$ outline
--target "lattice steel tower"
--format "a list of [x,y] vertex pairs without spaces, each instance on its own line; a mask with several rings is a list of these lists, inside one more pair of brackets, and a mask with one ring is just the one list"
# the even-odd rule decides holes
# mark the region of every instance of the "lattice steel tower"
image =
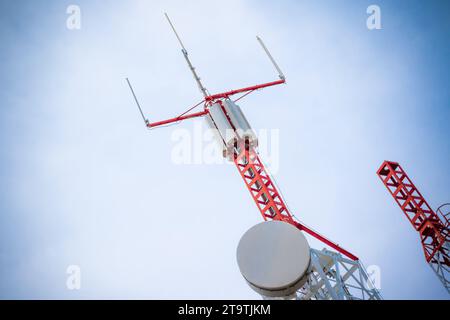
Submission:
[[[145,117],[129,81],[127,80],[146,126],[150,129],[188,119],[199,117],[205,117],[208,125],[215,133],[216,139],[220,145],[224,157],[235,164],[241,177],[264,220],[277,220],[286,222],[305,232],[336,251],[325,250],[319,251],[313,249],[311,253],[313,264],[311,268],[311,276],[307,283],[298,293],[297,299],[381,299],[380,294],[372,283],[369,276],[356,256],[320,234],[295,219],[286,205],[270,174],[259,157],[257,150],[258,139],[236,101],[259,89],[286,83],[285,77],[261,39],[257,37],[259,43],[278,73],[278,80],[234,90],[215,94],[210,94],[201,81],[189,58],[188,53],[169,18],[166,13],[166,17],[180,44],[182,53],[203,96],[203,100],[176,117],[158,122],[149,122]],[[203,103],[203,110],[196,112],[192,111]],[[237,94],[243,94],[235,100],[230,99]]]
[[446,205],[439,207],[436,214],[402,168],[398,163],[390,161],[384,161],[377,172],[378,175],[403,212],[414,228],[419,234],[426,260],[441,281],[448,292],[450,293],[450,233],[449,222],[450,212],[445,212]]

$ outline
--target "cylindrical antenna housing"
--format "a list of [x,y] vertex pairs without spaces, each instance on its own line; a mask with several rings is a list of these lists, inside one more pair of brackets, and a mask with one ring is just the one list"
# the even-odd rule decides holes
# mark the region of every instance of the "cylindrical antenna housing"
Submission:
[[224,108],[227,114],[235,128],[237,133],[240,138],[245,140],[249,142],[250,146],[257,147],[258,143],[258,139],[257,136],[251,127],[240,107],[231,100],[226,98],[223,102]]
[[209,129],[212,131],[213,137],[213,138],[218,146],[222,151],[222,155],[224,158],[227,157],[227,149],[221,136],[210,115],[207,115],[205,118],[206,121]]
[[226,150],[224,153],[224,157],[228,157],[231,158],[233,154],[233,150],[235,142],[238,138],[233,128],[227,118],[224,112],[220,103],[219,102],[213,104],[208,108],[209,112],[209,116],[213,123],[216,129],[218,134],[221,138],[221,141],[223,145],[224,150]]

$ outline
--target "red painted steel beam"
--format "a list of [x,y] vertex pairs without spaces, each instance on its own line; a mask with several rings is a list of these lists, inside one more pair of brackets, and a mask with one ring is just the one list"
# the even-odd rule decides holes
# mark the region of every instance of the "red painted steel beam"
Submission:
[[337,244],[326,238],[318,233],[296,221],[292,223],[299,229],[304,231],[320,241],[344,255],[351,259],[352,260],[359,260],[359,258],[354,255]]
[[[210,102],[218,99],[227,98],[230,96],[240,93],[252,91],[268,87],[285,83],[286,81],[284,79],[262,84],[252,86],[220,93],[208,96],[204,100],[185,112],[188,112],[199,105],[204,101]],[[187,115],[184,113],[177,117],[151,123],[147,123],[147,127],[152,128],[192,118],[206,115],[209,112],[206,110],[200,112],[194,113]]]
[[203,116],[209,113],[206,109],[205,111],[198,112],[190,114],[184,115],[169,119],[156,122],[150,123],[147,124],[147,127],[152,128],[159,126],[177,122],[180,121],[192,118],[199,117]]
[[205,99],[206,101],[210,101],[223,98],[227,98],[230,96],[240,93],[257,90],[260,89],[271,86],[282,84],[286,82],[283,78],[282,80],[279,80],[262,84],[252,86],[234,90],[229,91],[212,95],[206,97]]

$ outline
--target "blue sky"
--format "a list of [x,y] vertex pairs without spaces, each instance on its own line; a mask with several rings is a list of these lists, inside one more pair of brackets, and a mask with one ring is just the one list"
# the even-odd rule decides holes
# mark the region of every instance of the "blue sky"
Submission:
[[[199,119],[148,132],[143,125],[123,78],[129,77],[150,120],[159,120],[177,115],[201,99],[163,14],[166,10],[175,23],[208,90],[215,92],[272,80],[275,74],[253,36],[261,35],[287,76],[288,84],[249,96],[240,104],[254,128],[280,130],[279,167],[275,177],[292,211],[304,222],[358,255],[365,265],[380,265],[382,295],[388,299],[449,299],[447,294],[425,261],[417,235],[375,174],[384,159],[399,161],[433,208],[450,201],[449,130],[450,110],[450,4],[445,1],[287,1],[283,2],[255,1],[201,1],[187,4],[182,1],[73,1],[1,1],[0,2],[0,129],[0,238],[0,298],[259,298],[244,282],[236,265],[235,250],[242,233],[262,219],[235,168],[229,165],[178,165],[171,162],[172,134],[178,129],[194,130]],[[66,267],[79,264],[82,273],[81,290],[66,290]],[[66,7],[72,3],[81,6],[81,30],[66,29]],[[382,30],[368,30],[366,9],[371,3],[381,6]],[[321,244],[309,239],[312,246],[321,249]]]

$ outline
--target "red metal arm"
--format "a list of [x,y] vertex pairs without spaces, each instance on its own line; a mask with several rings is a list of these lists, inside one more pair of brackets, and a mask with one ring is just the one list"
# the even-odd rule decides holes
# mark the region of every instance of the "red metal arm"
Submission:
[[[271,86],[282,84],[286,82],[284,78],[283,80],[279,80],[262,84],[252,86],[220,93],[208,96],[204,100],[193,107],[186,112],[188,112],[199,105],[204,101],[210,102],[218,99],[227,98],[230,96],[240,93],[252,91]],[[152,128],[180,121],[192,118],[203,116],[209,113],[205,110],[200,112],[189,114],[184,113],[177,117],[151,123],[147,123],[147,128]]]
[[299,230],[303,230],[304,231],[325,244],[346,256],[352,260],[358,260],[360,259],[348,251],[344,249],[337,244],[328,239],[316,232],[302,224],[294,220],[292,224],[296,226]]
[[159,126],[177,122],[188,119],[203,116],[209,113],[208,112],[207,110],[203,111],[184,115],[169,119],[156,122],[150,123],[147,124],[147,127],[152,128]]
[[282,84],[286,82],[285,79],[281,79],[283,80],[279,80],[262,84],[252,86],[234,90],[229,91],[212,95],[206,97],[205,99],[206,101],[210,101],[222,98],[228,98],[229,96],[244,92],[257,90],[263,88],[276,85]]

